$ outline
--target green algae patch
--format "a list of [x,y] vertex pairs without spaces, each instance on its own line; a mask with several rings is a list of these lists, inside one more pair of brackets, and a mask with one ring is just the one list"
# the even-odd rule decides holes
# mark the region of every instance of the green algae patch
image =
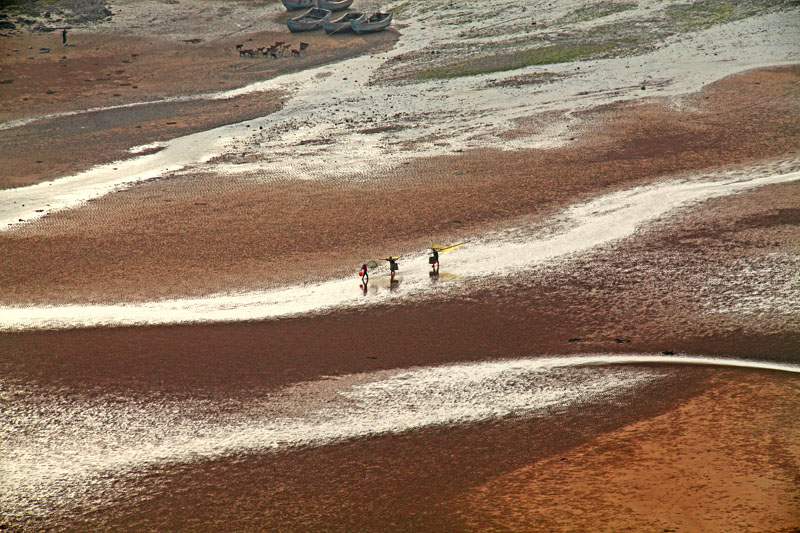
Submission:
[[680,31],[693,31],[703,29],[713,25],[730,22],[747,15],[739,14],[733,5],[721,4],[699,3],[701,4],[680,4],[667,7],[665,11],[665,15],[670,24]]
[[558,24],[564,23],[568,24],[573,23],[585,22],[609,16],[615,14],[637,8],[636,2],[623,2],[605,1],[597,4],[590,5],[575,10],[558,21]]
[[617,43],[577,44],[559,44],[541,47],[520,51],[467,59],[453,63],[420,71],[413,76],[418,80],[433,79],[445,79],[514,70],[532,66],[553,64],[611,56],[618,47]]
[[681,32],[699,31],[719,24],[723,24],[769,12],[778,9],[796,8],[800,3],[796,0],[762,0],[758,1],[738,0],[706,0],[704,1],[671,5],[664,9],[664,15],[667,25],[676,31]]

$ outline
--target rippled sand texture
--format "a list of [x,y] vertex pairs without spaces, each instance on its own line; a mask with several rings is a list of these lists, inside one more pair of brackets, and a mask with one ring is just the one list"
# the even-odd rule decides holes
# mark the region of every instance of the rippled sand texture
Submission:
[[[671,213],[674,209],[719,196],[766,185],[800,180],[800,171],[777,174],[777,168],[761,170],[763,177],[757,177],[756,169],[748,169],[747,175],[735,174],[718,180],[671,182],[601,197],[591,202],[573,207],[557,215],[544,233],[532,233],[526,228],[515,228],[492,234],[475,236],[469,246],[460,248],[447,256],[448,266],[464,280],[484,281],[489,278],[494,280],[543,263],[596,248],[629,236],[646,223]],[[93,306],[0,307],[0,329],[54,328],[100,326],[141,325],[262,319],[316,312],[336,307],[375,305],[400,298],[444,297],[442,289],[431,292],[425,261],[427,250],[405,258],[416,265],[405,269],[401,296],[373,282],[372,298],[365,300],[353,297],[352,279],[335,280],[272,291],[213,296],[188,300],[165,300],[151,303]],[[443,286],[453,290],[468,290],[469,284],[455,281]],[[382,268],[381,276],[388,274]]]
[[[98,199],[77,210],[63,211],[46,217],[41,224],[24,225],[0,234],[6,252],[0,260],[9,282],[0,288],[3,301],[68,303],[78,301],[148,300],[289,285],[351,275],[364,258],[384,257],[390,253],[420,253],[434,235],[460,242],[504,227],[539,226],[575,202],[659,179],[712,178],[720,174],[710,168],[731,164],[753,165],[759,158],[786,157],[755,165],[782,175],[790,171],[800,133],[796,118],[800,92],[795,68],[752,72],[726,79],[687,99],[703,106],[702,112],[665,111],[665,105],[602,108],[593,114],[602,118],[578,146],[549,150],[472,152],[418,161],[385,174],[375,173],[368,181],[324,180],[279,180],[262,183],[248,178],[190,174],[171,175]],[[28,202],[20,199],[16,205],[28,210]]]
[[[799,521],[797,476],[800,454],[798,427],[793,421],[798,409],[797,382],[752,373],[724,382],[670,412],[620,429],[566,453],[504,475],[476,489],[465,499],[463,512],[475,530],[532,530],[553,530],[596,529],[609,531],[630,530],[718,531],[785,531],[794,529]],[[765,404],[772,414],[765,416]],[[762,511],[772,509],[767,517]]]
[[658,371],[583,372],[565,378],[551,369],[582,363],[574,360],[521,360],[506,362],[421,369],[383,375],[344,376],[333,381],[307,382],[243,404],[232,398],[221,404],[199,401],[172,401],[161,398],[63,398],[47,390],[13,389],[6,392],[20,409],[7,413],[13,424],[3,428],[5,455],[0,469],[6,482],[2,506],[18,518],[32,512],[45,516],[59,507],[77,505],[69,500],[89,498],[99,503],[91,488],[99,484],[104,500],[114,500],[114,488],[106,483],[147,467],[233,456],[247,452],[290,449],[300,446],[317,446],[364,436],[403,432],[427,426],[476,422],[517,414],[542,413],[549,409],[563,409],[602,397],[610,397],[632,387],[641,387],[665,374]]
[[[88,505],[106,506],[127,492],[136,493],[137,472],[178,464],[236,457],[246,453],[285,452],[302,447],[317,447],[358,438],[387,434],[402,434],[418,428],[479,423],[513,416],[528,419],[558,418],[558,414],[624,400],[626,392],[643,391],[656,382],[676,379],[681,365],[730,366],[800,373],[798,366],[718,359],[633,355],[624,356],[598,355],[566,358],[538,358],[343,376],[334,379],[301,383],[260,398],[214,402],[196,399],[178,400],[165,397],[69,396],[47,389],[8,387],[4,392],[12,406],[2,427],[4,456],[0,466],[5,484],[1,504],[13,521],[33,517],[46,522],[49,516],[72,517],[75,509]],[[634,367],[636,363],[671,365],[664,367]],[[665,423],[657,419],[642,423],[648,427]],[[792,447],[789,435],[779,445]]]

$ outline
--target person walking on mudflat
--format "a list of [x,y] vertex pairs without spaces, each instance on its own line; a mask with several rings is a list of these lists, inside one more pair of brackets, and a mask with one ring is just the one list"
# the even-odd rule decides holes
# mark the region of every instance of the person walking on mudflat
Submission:
[[383,259],[389,262],[390,272],[390,277],[391,281],[394,281],[395,275],[395,273],[399,268],[397,261],[397,260],[390,255],[387,259]]
[[368,270],[368,266],[366,262],[363,262],[361,268],[359,272],[359,276],[362,278],[362,282],[365,287],[368,282],[369,278],[367,268]]
[[429,265],[430,263],[434,272],[438,272],[439,264],[439,254],[438,250],[434,247],[431,248],[432,252],[431,256],[429,256]]
[[63,28],[62,31],[62,44],[65,45],[67,44],[67,28]]
[[439,269],[439,254],[451,251],[463,245],[463,243],[447,246],[433,242],[431,244],[431,249],[432,253],[429,257],[429,263],[432,266],[433,272],[438,273]]

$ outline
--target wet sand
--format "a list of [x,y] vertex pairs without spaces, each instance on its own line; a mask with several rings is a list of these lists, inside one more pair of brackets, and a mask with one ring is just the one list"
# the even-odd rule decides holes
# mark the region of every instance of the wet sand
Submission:
[[[71,509],[53,523],[32,518],[21,526],[66,530],[145,529],[417,530],[422,531],[623,529],[791,531],[798,528],[797,378],[776,373],[681,367],[670,377],[614,399],[534,417],[512,417],[468,425],[442,426],[321,446],[161,465],[118,481],[123,489],[112,503]],[[258,288],[352,274],[354,298],[360,298],[355,272],[362,259],[400,253],[424,248],[433,234],[442,241],[523,222],[536,224],[564,207],[606,192],[676,176],[797,159],[800,67],[754,70],[725,79],[681,100],[608,105],[583,114],[586,126],[567,147],[510,152],[474,151],[411,162],[369,182],[301,182],[249,176],[187,175],[163,177],[0,234],[0,303],[11,304],[131,300]],[[578,353],[684,353],[800,363],[796,302],[800,190],[795,182],[710,200],[624,240],[558,264],[532,269],[447,298],[275,320],[195,325],[0,332],[0,375],[5,382],[55,391],[63,398],[187,399],[235,406],[300,382],[354,373],[461,362]],[[81,168],[68,154],[83,143],[111,143],[91,153],[85,164],[104,161],[134,145],[210,127],[277,109],[284,94],[268,94],[214,103],[186,102],[100,115],[87,133],[63,138],[38,169],[2,186],[20,185]],[[152,97],[238,85],[244,77],[209,77],[207,87],[188,87],[208,67],[255,65],[230,55],[234,38],[219,49],[207,47],[208,63],[195,65],[183,51],[203,44],[167,44],[159,60],[137,73],[137,85]],[[4,164],[24,168],[57,127],[76,132],[81,122],[63,118],[34,123],[1,140],[20,148],[3,152]],[[127,40],[105,59],[110,70],[119,61],[131,61],[76,101],[79,107],[112,103],[111,88],[146,58],[127,58]],[[3,107],[8,118],[60,110],[82,90],[76,82],[67,96],[37,97],[28,109]],[[146,75],[165,66],[176,68],[175,84],[164,91]],[[42,73],[69,69],[36,57]],[[309,55],[307,67],[330,59]],[[247,71],[248,80],[272,74]]]
[[709,388],[669,412],[616,429],[591,442],[572,449],[562,457],[552,456],[501,476],[471,491],[462,501],[461,513],[473,531],[555,531],[574,530],[635,531],[794,531],[800,521],[800,510],[797,477],[800,472],[797,417],[798,380],[771,375],[733,373],[713,378]]
[[685,100],[688,110],[679,112],[660,102],[598,110],[592,123],[576,145],[556,149],[497,153],[479,151],[412,162],[369,182],[268,180],[214,175],[168,176],[168,181],[155,181],[90,202],[85,208],[51,214],[38,223],[0,234],[5,253],[0,260],[4,274],[0,302],[44,302],[106,301],[202,295],[225,290],[245,290],[354,274],[362,260],[426,248],[430,238],[459,240],[479,231],[540,220],[566,206],[598,194],[685,173],[695,173],[796,155],[800,139],[797,104],[800,100],[800,69],[793,67],[752,72],[728,78]]
[[[626,352],[676,352],[776,360],[797,361],[798,334],[791,307],[793,284],[782,288],[780,273],[792,274],[776,257],[796,257],[800,244],[797,233],[798,183],[789,183],[711,200],[660,227],[573,260],[558,268],[545,267],[494,282],[465,294],[437,300],[393,304],[303,317],[243,323],[0,333],[3,344],[9,347],[3,362],[5,374],[26,380],[43,372],[59,386],[167,390],[214,394],[234,389],[240,393],[329,375],[441,363],[553,353]],[[773,305],[737,313],[724,312],[721,303],[760,297]],[[700,280],[714,280],[728,291],[704,291]],[[362,298],[354,275],[353,298]],[[752,269],[760,262],[775,269]],[[753,288],[769,287],[765,295]],[[743,278],[746,267],[753,273]]]
[[300,531],[384,531],[388,530],[449,531],[482,530],[471,526],[460,505],[463,497],[498,476],[510,474],[539,459],[562,454],[592,438],[593,433],[603,433],[667,410],[682,396],[695,394],[706,372],[699,370],[652,387],[648,403],[635,403],[635,396],[620,396],[616,404],[581,405],[582,409],[566,410],[545,418],[515,417],[467,426],[441,426],[394,436],[364,438],[318,448],[304,448],[272,454],[245,455],[224,460],[161,469],[137,482],[141,497],[122,500],[110,509],[63,522],[67,529],[101,528],[146,529],[189,529],[207,531],[228,528],[240,530],[272,528]]
[[[248,455],[160,468],[135,479],[130,493],[107,508],[76,508],[60,523],[64,529],[137,528],[211,530],[223,523],[243,529],[277,523],[288,529],[371,530],[410,528],[425,530],[569,530],[575,523],[597,523],[602,530],[649,527],[690,531],[700,523],[714,531],[728,528],[790,530],[796,522],[796,416],[796,378],[767,373],[681,368],[677,376],[614,402],[535,420],[514,418],[483,424],[436,428],[288,452]],[[746,313],[716,313],[705,305],[711,300],[697,291],[697,279],[718,276],[733,289],[742,269],[726,273],[724,267],[741,259],[766,260],[776,253],[797,254],[796,184],[784,184],[710,201],[638,237],[590,255],[565,269],[522,275],[458,299],[275,321],[210,325],[0,333],[5,352],[1,371],[5,379],[57,390],[67,397],[106,395],[245,401],[294,383],[350,373],[464,361],[589,352],[677,352],[796,362],[800,341],[792,315],[782,315],[779,307],[748,318]],[[774,281],[769,275],[759,280],[748,279],[740,290]]]
[[[417,430],[397,436],[373,437],[323,447],[166,466],[138,476],[110,507],[74,508],[58,521],[63,529],[136,528],[213,530],[222,524],[243,529],[277,523],[288,529],[379,530],[398,528],[446,530],[526,529],[535,530],[571,529],[564,514],[582,512],[610,530],[628,526],[691,529],[700,514],[714,510],[712,529],[725,529],[729,525],[793,524],[792,476],[796,469],[793,439],[775,436],[796,431],[791,400],[797,380],[774,375],[680,368],[675,377],[623,398],[536,420],[514,418],[485,424]],[[574,262],[566,269],[521,275],[458,299],[276,321],[210,325],[0,333],[5,352],[0,370],[5,379],[58,391],[65,399],[107,395],[244,402],[293,383],[356,372],[553,353],[663,351],[796,361],[799,339],[792,316],[762,312],[756,317],[714,313],[702,305],[710,299],[697,293],[697,276],[722,275],[725,285],[735,288],[740,269],[726,275],[723,266],[744,256],[756,260],[798,251],[795,182],[712,200],[638,237]],[[637,511],[623,523],[596,494],[598,485],[617,507],[626,505]],[[704,450],[710,423],[721,444],[733,441],[726,432],[742,431],[724,452]],[[749,483],[765,483],[763,461],[769,461],[769,501],[750,497]],[[553,482],[564,490],[562,456],[569,462],[570,498],[554,499]],[[744,426],[742,403],[748,407],[761,433]],[[744,489],[732,491],[727,477],[712,475],[723,466]],[[644,449],[633,472],[615,465],[631,465],[630,449]],[[671,498],[677,515],[656,515],[665,498]],[[765,456],[752,457],[768,431],[771,443]],[[532,473],[538,482],[523,499],[518,492]],[[684,488],[702,499],[701,509],[682,498]],[[702,487],[692,481],[711,464]],[[773,280],[746,280],[744,290]],[[631,482],[648,473],[653,481]],[[649,483],[665,488],[648,493]]]
[[[220,16],[214,28],[195,27],[199,42],[159,33],[159,25],[170,28],[171,24],[166,18],[154,21],[133,34],[128,33],[116,23],[110,28],[100,27],[69,31],[68,46],[62,46],[60,32],[44,33],[16,32],[3,38],[3,52],[0,62],[3,67],[3,98],[0,116],[1,122],[94,108],[213,93],[240,87],[258,81],[390,47],[397,39],[396,31],[341,39],[318,33],[299,35],[288,34],[283,23],[288,16],[286,11],[274,5],[268,19],[260,22],[270,30],[230,28],[230,35],[207,35],[230,23],[228,16]],[[254,57],[241,57],[236,48],[252,49],[272,45],[277,40],[293,45],[276,59],[261,55]],[[310,45],[299,55],[292,55],[290,49],[298,49],[300,40]],[[232,8],[245,11],[248,7],[239,5]],[[50,49],[50,53],[36,53],[42,48]],[[137,9],[136,2],[129,2],[132,9]],[[170,7],[162,2],[161,9]]]
[[[131,149],[209,129],[246,120],[276,111],[280,106],[284,95],[276,90],[227,100],[211,101],[201,100],[190,102],[168,102],[108,110],[44,120],[18,128],[0,130],[0,142],[4,147],[0,160],[8,172],[2,179],[2,187],[8,188],[44,182],[75,174],[95,166],[123,160],[132,156]],[[140,154],[157,151],[158,144],[136,152]],[[75,153],[80,153],[82,157],[76,158]]]
[[[156,35],[145,36],[79,32],[70,32],[69,46],[61,46],[60,31],[49,34],[18,34],[3,38],[3,98],[0,102],[0,122],[77,112],[81,114],[44,118],[20,127],[0,130],[0,164],[7,170],[0,178],[0,187],[6,188],[27,185],[70,175],[94,166],[130,157],[128,149],[266,115],[278,109],[284,94],[278,90],[260,92],[221,100],[191,99],[224,91],[388,47],[398,38],[395,31],[340,40],[317,34],[290,37],[283,31],[244,32],[197,43]],[[302,40],[309,45],[300,55],[292,55],[290,49],[275,59],[268,56],[241,57],[235,47],[239,44],[251,49],[270,45],[281,40],[297,49]],[[42,47],[50,47],[51,53],[35,53]],[[274,19],[286,18],[284,12],[273,14]],[[98,109],[90,114],[82,111]]]

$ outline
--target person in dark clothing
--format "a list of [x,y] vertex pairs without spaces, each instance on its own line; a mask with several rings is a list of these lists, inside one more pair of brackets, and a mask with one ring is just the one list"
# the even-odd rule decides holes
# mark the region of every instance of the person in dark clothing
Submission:
[[64,28],[62,30],[62,44],[65,45],[67,44],[67,30],[68,29]]
[[367,270],[368,266],[366,262],[363,262],[362,265],[359,275],[362,279],[363,284],[365,287],[368,282],[369,278],[368,272]]
[[439,265],[439,253],[437,249],[435,248],[431,248],[432,252],[432,254],[429,258],[429,262],[431,265],[434,272],[438,271]]
[[389,258],[384,259],[389,262],[390,272],[390,277],[393,282],[395,275],[395,273],[399,268],[398,264],[396,259],[395,259],[391,256],[387,257]]

